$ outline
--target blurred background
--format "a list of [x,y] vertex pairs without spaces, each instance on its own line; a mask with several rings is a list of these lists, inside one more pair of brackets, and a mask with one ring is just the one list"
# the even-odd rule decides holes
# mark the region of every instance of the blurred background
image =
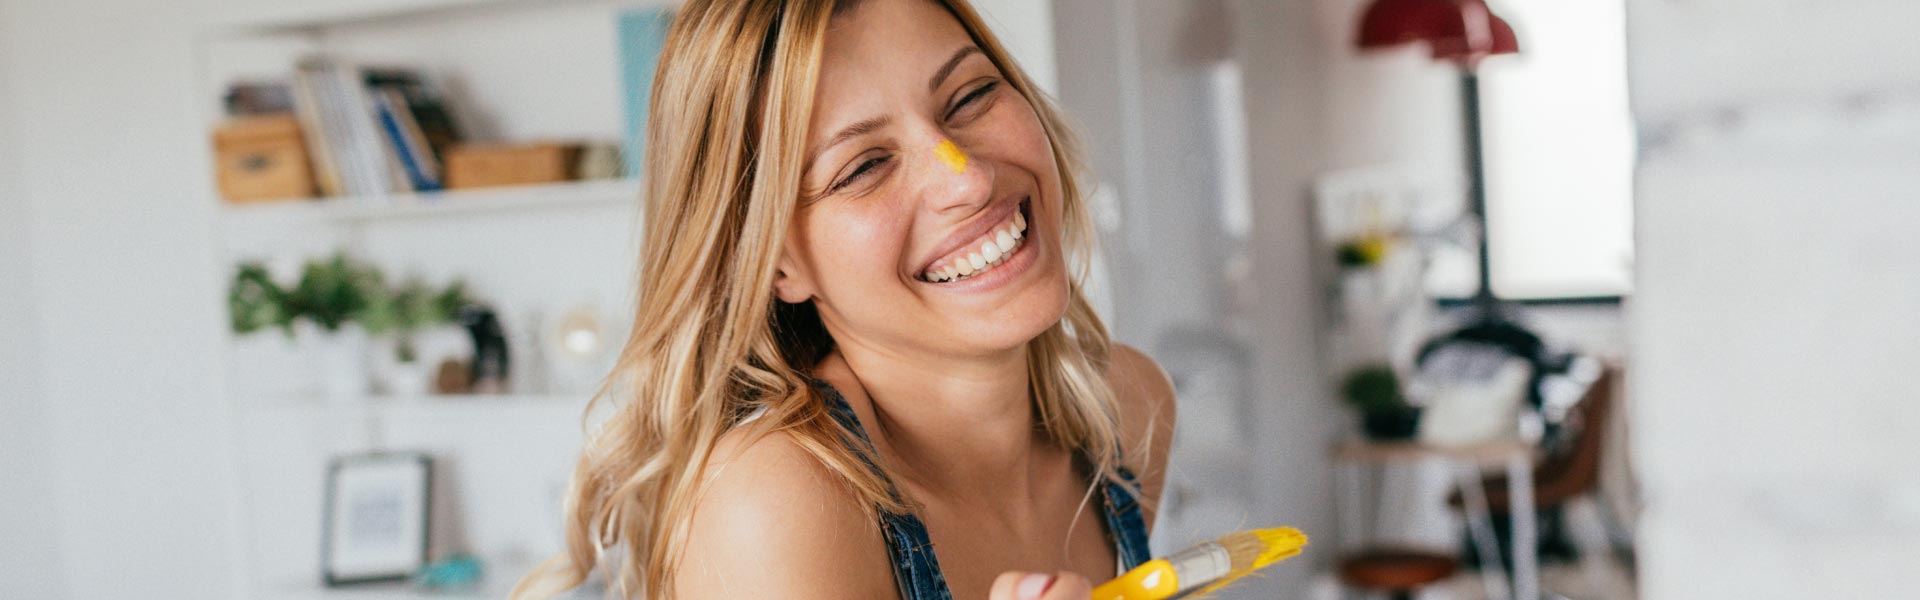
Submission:
[[[1920,344],[1920,44],[1909,34],[1920,4],[1878,0],[975,0],[1024,68],[1070,113],[1090,149],[1095,215],[1105,236],[1094,291],[1118,338],[1159,358],[1179,387],[1182,414],[1154,548],[1162,553],[1239,528],[1292,524],[1314,536],[1308,552],[1221,598],[1913,598],[1920,540],[1920,413],[1910,373]],[[522,571],[560,549],[562,497],[589,395],[631,322],[639,128],[662,29],[676,3],[640,0],[0,0],[0,598],[499,598]]]

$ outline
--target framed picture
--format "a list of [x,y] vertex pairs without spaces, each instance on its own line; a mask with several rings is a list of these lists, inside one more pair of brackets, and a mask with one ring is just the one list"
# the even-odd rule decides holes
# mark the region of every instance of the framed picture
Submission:
[[338,457],[328,466],[322,554],[324,580],[330,586],[369,582],[404,580],[427,563],[431,459],[420,453],[384,453]]

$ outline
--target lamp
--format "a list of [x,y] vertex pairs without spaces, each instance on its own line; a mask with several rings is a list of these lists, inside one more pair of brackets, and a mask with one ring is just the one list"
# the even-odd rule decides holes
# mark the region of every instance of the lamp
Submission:
[[1454,63],[1460,72],[1460,78],[1471,213],[1479,229],[1479,282],[1474,301],[1483,311],[1483,317],[1497,317],[1497,307],[1491,289],[1485,203],[1485,179],[1477,70],[1481,60],[1492,55],[1517,53],[1519,48],[1516,36],[1510,26],[1490,10],[1483,0],[1374,0],[1367,8],[1361,20],[1356,45],[1363,50],[1381,49],[1412,43],[1427,43],[1434,60]]
[[1479,60],[1491,55],[1517,53],[1519,49],[1513,30],[1505,21],[1492,13],[1483,0],[1377,0],[1369,6],[1362,19],[1357,44],[1361,49],[1378,49],[1420,42],[1428,43],[1433,58],[1457,63],[1467,69],[1475,68]]
[[[1459,329],[1423,343],[1414,361],[1423,371],[1436,362],[1431,359],[1454,351],[1472,361],[1477,348],[1492,347],[1529,363],[1531,372],[1526,389],[1527,403],[1538,410],[1542,403],[1541,390],[1546,374],[1565,371],[1570,363],[1568,357],[1550,352],[1540,338],[1509,316],[1492,292],[1485,202],[1486,194],[1477,70],[1482,60],[1493,55],[1518,53],[1519,45],[1511,27],[1491,11],[1484,0],[1373,0],[1363,15],[1355,45],[1365,50],[1425,42],[1435,60],[1453,63],[1459,71],[1471,214],[1478,227],[1478,288],[1473,299],[1478,314]],[[1514,596],[1531,600],[1536,597],[1537,575],[1530,548],[1514,548]],[[1445,383],[1446,377],[1472,385],[1471,376],[1438,367],[1430,381]]]

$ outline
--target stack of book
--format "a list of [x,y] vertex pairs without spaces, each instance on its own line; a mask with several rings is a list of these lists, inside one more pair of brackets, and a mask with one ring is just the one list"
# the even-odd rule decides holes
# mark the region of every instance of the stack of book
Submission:
[[407,70],[364,68],[329,58],[316,57],[303,60],[296,69],[293,84],[294,108],[305,134],[315,177],[323,195],[376,199],[394,193],[438,190],[444,188],[443,152],[460,137],[439,96],[416,74]]

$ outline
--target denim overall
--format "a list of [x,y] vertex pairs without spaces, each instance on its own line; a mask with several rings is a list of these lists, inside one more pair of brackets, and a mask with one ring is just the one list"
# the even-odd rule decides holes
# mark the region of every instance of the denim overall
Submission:
[[[882,511],[880,523],[902,600],[954,600],[941,572],[924,524],[913,514],[896,514]],[[1119,482],[1107,481],[1102,484],[1101,502],[1109,536],[1115,544],[1122,571],[1132,569],[1150,559],[1146,526],[1137,500]],[[813,382],[819,388],[831,415],[844,427],[855,434],[866,448],[854,448],[872,468],[871,442],[849,404],[831,385],[817,379]],[[1136,485],[1134,475],[1123,466],[1116,470],[1126,485]]]

